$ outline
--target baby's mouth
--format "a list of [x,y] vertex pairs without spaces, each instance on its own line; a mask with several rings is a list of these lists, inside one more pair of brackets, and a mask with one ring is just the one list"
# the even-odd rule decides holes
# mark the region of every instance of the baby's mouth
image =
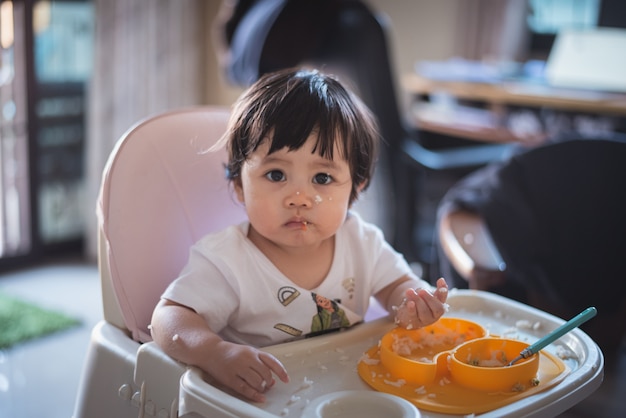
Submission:
[[295,228],[299,229],[303,231],[307,231],[309,227],[310,223],[309,221],[305,220],[301,220],[293,219],[295,220],[290,220],[287,224],[287,226],[291,228]]

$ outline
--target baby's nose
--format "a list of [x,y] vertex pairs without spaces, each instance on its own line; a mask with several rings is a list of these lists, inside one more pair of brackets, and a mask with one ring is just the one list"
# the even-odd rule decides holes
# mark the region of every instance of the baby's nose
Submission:
[[286,199],[286,205],[290,207],[309,207],[312,205],[312,201],[308,194],[300,190],[296,190],[288,195]]

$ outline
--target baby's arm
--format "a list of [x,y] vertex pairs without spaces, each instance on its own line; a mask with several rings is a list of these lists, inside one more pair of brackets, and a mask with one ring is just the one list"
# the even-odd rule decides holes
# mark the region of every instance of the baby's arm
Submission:
[[212,331],[201,316],[191,309],[167,300],[161,300],[155,309],[152,317],[151,332],[154,340],[166,354],[183,363],[201,368],[220,383],[253,401],[265,402],[264,394],[275,383],[272,372],[282,381],[287,383],[289,379],[284,366],[272,355],[249,346],[236,344],[225,341]]
[[436,287],[434,289],[424,281],[412,279],[407,276],[404,276],[393,283],[389,285],[376,295],[377,300],[386,307],[388,312],[395,314],[395,321],[400,326],[409,329],[419,328],[433,323],[441,317],[446,309],[445,303],[447,299],[448,291],[448,287],[446,281],[442,278],[438,279]]

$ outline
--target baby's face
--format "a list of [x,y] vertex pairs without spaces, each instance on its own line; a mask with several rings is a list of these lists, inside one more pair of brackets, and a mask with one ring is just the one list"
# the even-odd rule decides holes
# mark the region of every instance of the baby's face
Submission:
[[326,159],[313,150],[316,140],[316,134],[312,134],[300,149],[291,152],[285,148],[268,155],[269,143],[264,141],[243,165],[241,173],[241,183],[235,186],[238,198],[245,206],[253,230],[259,238],[285,248],[314,246],[333,236],[346,218],[352,186],[352,180],[348,162],[342,158],[339,148],[335,148],[333,160]]

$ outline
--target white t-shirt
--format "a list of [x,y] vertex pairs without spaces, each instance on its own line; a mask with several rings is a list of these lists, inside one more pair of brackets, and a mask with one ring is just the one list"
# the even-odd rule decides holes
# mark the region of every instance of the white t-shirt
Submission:
[[[371,296],[404,275],[414,276],[406,260],[386,242],[379,228],[362,220],[357,213],[350,213],[336,235],[334,258],[328,275],[317,288],[310,290],[299,287],[277,269],[263,253],[247,238],[248,222],[205,236],[191,248],[189,260],[178,278],[167,288],[162,297],[192,308],[204,318],[211,329],[227,341],[261,347],[353,325],[363,320]],[[318,309],[316,294],[334,302],[332,310]]]

